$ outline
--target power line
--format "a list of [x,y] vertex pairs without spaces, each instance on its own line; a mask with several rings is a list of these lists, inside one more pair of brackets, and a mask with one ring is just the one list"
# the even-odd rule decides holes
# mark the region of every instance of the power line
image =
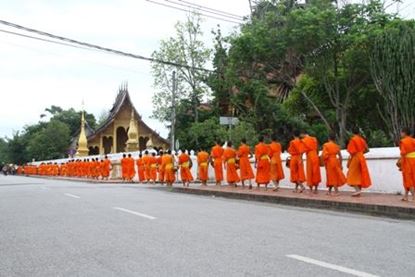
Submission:
[[[145,1],[158,5],[174,9],[186,12],[189,12],[189,10],[182,8],[171,5],[158,2],[150,0],[145,0]],[[214,16],[209,15],[202,13],[199,12],[202,16],[210,18],[219,20],[236,24],[241,24],[241,22],[239,22],[222,18]]]
[[17,36],[19,36],[32,39],[50,43],[52,43],[65,46],[87,50],[93,50],[93,49],[76,45],[62,42],[51,40],[33,36],[27,35],[20,33],[10,31],[2,29],[0,29],[0,33],[1,32]]
[[[20,25],[0,19],[0,24],[1,24],[22,30],[29,32],[39,34],[37,35],[46,36],[58,40],[68,42],[72,44],[80,45],[89,48],[97,49],[106,52],[119,55],[137,59],[174,66],[190,69],[209,72],[214,72],[211,70],[200,67],[195,67],[187,65],[174,62],[166,61],[159,59],[151,58],[140,55],[122,51],[93,44],[76,40],[61,36],[57,35],[31,28]],[[47,42],[52,42],[47,40],[43,40]],[[31,38],[29,35],[27,38]]]
[[202,5],[193,3],[183,0],[176,0],[178,1],[187,4],[197,7],[201,9],[204,9],[213,11],[227,15],[231,17],[235,17],[241,19],[243,19],[243,16],[242,16],[235,14],[220,10],[212,8],[207,7]]
[[243,18],[239,16],[231,15],[224,14],[224,13],[220,11],[218,12],[209,10],[209,8],[206,9],[206,8],[196,5],[189,3],[191,4],[185,4],[189,2],[185,2],[181,3],[180,2],[172,0],[163,0],[166,2],[172,3],[172,4],[196,10],[200,12],[209,13],[223,17],[227,19],[244,21],[243,20]]

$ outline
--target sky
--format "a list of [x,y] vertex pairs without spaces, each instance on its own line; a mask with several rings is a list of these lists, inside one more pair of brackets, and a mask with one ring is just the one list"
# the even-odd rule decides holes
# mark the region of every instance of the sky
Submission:
[[[0,32],[0,137],[11,136],[14,131],[21,130],[25,125],[37,123],[45,108],[53,105],[80,110],[83,102],[86,111],[94,114],[98,118],[102,112],[111,108],[119,87],[123,82],[127,82],[132,101],[146,123],[163,136],[167,136],[168,132],[163,123],[151,118],[152,110],[153,81],[149,62],[88,50],[67,47],[14,36]],[[186,12],[160,6],[145,0],[0,0],[0,19],[71,38],[149,57],[153,51],[158,49],[160,41],[173,35],[175,22],[185,20]],[[193,3],[243,16],[249,14],[249,0],[186,0]],[[213,38],[210,31],[220,24],[224,35],[236,31],[239,25],[210,18],[204,18],[203,27],[204,35],[203,39],[207,46],[211,46]],[[392,3],[392,0],[386,0],[386,6],[390,4],[389,11],[398,12],[405,18],[413,18],[415,11],[415,0],[405,0],[401,3]],[[0,25],[0,30],[16,31],[15,29]],[[168,0],[153,0],[167,4]]]
[[[123,82],[128,82],[128,88],[133,102],[145,122],[166,138],[168,131],[162,123],[151,118],[152,111],[153,79],[149,62],[95,51],[67,47],[19,37],[0,32],[0,137],[11,136],[14,131],[21,130],[24,125],[38,122],[45,108],[53,105],[80,110],[84,101],[85,110],[94,114],[98,118],[102,112],[112,107],[119,87]],[[0,0],[0,19],[75,39],[145,56],[150,56],[153,51],[158,49],[160,41],[174,34],[174,26],[177,21],[184,21],[188,13],[157,5],[144,0],[74,0],[70,1],[58,0]],[[187,1],[240,15],[249,14],[249,2],[240,0],[189,0]],[[210,31],[220,24],[225,34],[235,31],[236,24],[204,17],[203,27],[204,35],[203,39],[207,46],[211,46],[213,39]],[[23,32],[3,25],[0,25],[0,30]],[[156,0],[167,4],[164,0]]]

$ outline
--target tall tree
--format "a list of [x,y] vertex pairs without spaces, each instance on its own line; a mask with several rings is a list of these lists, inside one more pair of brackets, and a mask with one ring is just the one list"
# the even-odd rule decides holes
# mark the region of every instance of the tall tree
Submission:
[[172,108],[172,93],[173,87],[171,79],[173,71],[176,71],[177,84],[176,97],[176,103],[180,103],[180,100],[185,99],[190,101],[192,105],[192,115],[194,122],[199,122],[199,106],[202,99],[208,92],[208,88],[205,84],[208,72],[196,68],[204,68],[209,60],[211,51],[205,47],[203,40],[203,33],[201,29],[201,17],[196,13],[190,13],[185,22],[178,22],[175,27],[176,33],[174,37],[161,41],[159,50],[152,53],[153,58],[187,66],[188,67],[180,67],[158,63],[152,63],[152,69],[156,91],[153,97],[153,117],[165,122],[169,122],[171,118]]
[[393,141],[398,141],[402,127],[406,127],[415,128],[415,65],[413,61],[415,60],[415,23],[412,21],[405,21],[397,20],[388,25],[384,32],[378,35],[374,44],[371,55],[371,71],[377,89],[384,102],[380,109],[380,114],[388,128]]
[[323,93],[327,94],[336,116],[336,129],[340,143],[344,143],[347,137],[347,131],[349,127],[349,119],[353,101],[357,96],[360,90],[372,82],[369,71],[369,50],[370,42],[368,38],[370,33],[381,29],[387,20],[384,14],[382,3],[377,0],[371,1],[367,4],[346,4],[342,6],[333,5],[330,0],[317,0],[312,2],[303,9],[298,9],[290,14],[288,30],[291,42],[296,46],[297,50],[303,54],[305,59],[305,72],[316,79],[320,80],[324,86]]

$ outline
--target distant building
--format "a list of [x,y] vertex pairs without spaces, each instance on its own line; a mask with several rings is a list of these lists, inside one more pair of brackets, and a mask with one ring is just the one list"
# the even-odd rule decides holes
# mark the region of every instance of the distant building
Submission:
[[[84,132],[87,138],[89,155],[93,155],[115,153],[122,153],[120,152],[143,150],[149,147],[157,149],[161,148],[166,149],[170,148],[169,141],[165,139],[143,122],[139,114],[133,104],[129,95],[127,85],[120,88],[114,104],[106,120],[94,131],[85,121],[84,128]],[[72,138],[69,153],[76,153],[78,148],[79,135],[80,131]]]

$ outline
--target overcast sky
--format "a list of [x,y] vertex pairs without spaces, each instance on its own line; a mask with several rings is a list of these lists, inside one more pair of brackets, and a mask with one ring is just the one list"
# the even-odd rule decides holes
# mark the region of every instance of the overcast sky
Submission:
[[[163,124],[150,118],[152,110],[153,79],[150,72],[149,62],[87,50],[77,49],[18,37],[0,32],[0,137],[11,136],[14,130],[19,130],[26,124],[36,123],[45,108],[53,104],[65,108],[73,107],[80,110],[83,98],[85,102],[85,109],[98,117],[101,112],[112,107],[119,85],[127,80],[133,102],[145,121],[164,136],[168,134]],[[47,0],[0,0],[0,18],[8,21],[76,39],[146,56],[150,56],[153,51],[158,49],[160,40],[167,38],[174,33],[174,24],[180,20],[185,20],[187,13],[156,5],[143,0],[73,0],[69,1]],[[234,0],[187,0],[192,2],[241,15],[246,15],[249,11],[248,1]],[[213,19],[206,18],[203,24],[206,43],[211,45],[212,37],[210,32],[218,23],[222,26],[225,33],[232,32],[237,25]],[[16,31],[1,24],[0,30]]]
[[[149,62],[87,50],[76,49],[18,37],[0,32],[0,137],[12,135],[13,131],[20,130],[24,125],[36,123],[45,108],[53,105],[80,110],[84,99],[85,109],[98,117],[102,111],[111,108],[119,86],[122,82],[127,81],[133,102],[145,121],[163,136],[167,136],[167,131],[163,124],[150,118],[152,110],[153,81]],[[177,21],[185,19],[187,13],[165,7],[159,6],[144,0],[0,0],[0,19],[80,40],[146,56],[150,56],[152,52],[158,48],[160,40],[167,38],[174,33],[174,25]],[[186,0],[191,2],[243,16],[249,13],[248,0]],[[205,18],[203,25],[205,42],[210,46],[212,39],[211,30],[219,23],[225,34],[234,31],[237,25],[213,19]],[[400,13],[407,18],[413,18],[415,0],[403,0],[402,4],[389,7],[394,11],[400,6]],[[17,30],[0,25],[0,30],[16,31]],[[166,0],[154,0],[167,4]]]

